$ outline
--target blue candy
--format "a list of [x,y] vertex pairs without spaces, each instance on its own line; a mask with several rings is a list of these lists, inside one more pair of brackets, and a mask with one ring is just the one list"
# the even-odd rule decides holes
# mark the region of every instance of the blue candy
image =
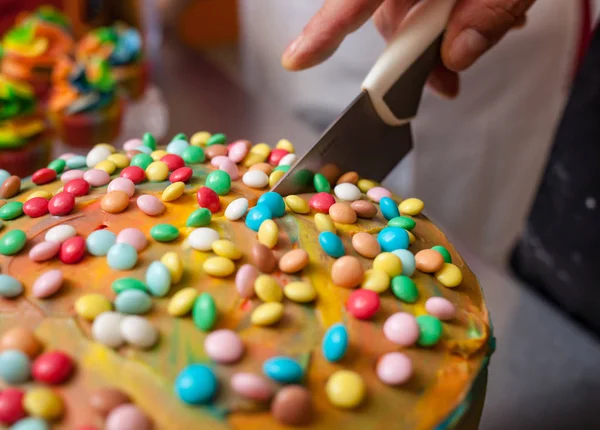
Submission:
[[23,383],[29,380],[31,373],[31,363],[28,356],[19,350],[6,350],[0,354],[0,378],[4,380],[8,384],[18,384]]
[[332,325],[327,332],[326,332],[322,342],[322,351],[324,356],[328,361],[333,362],[341,360],[344,356],[347,350],[348,344],[348,334],[346,329],[342,323]]
[[286,207],[283,197],[278,193],[270,191],[261,196],[258,200],[257,205],[265,205],[269,208],[271,212],[273,217],[280,217],[284,215]]
[[271,211],[268,206],[264,205],[258,205],[253,208],[247,213],[245,221],[247,227],[254,231],[258,231],[262,222],[273,217]]
[[149,266],[146,272],[146,284],[151,294],[155,296],[162,297],[168,293],[171,285],[171,275],[167,267],[161,261],[154,261]]
[[119,243],[112,246],[108,251],[107,256],[107,260],[108,264],[112,269],[119,270],[128,270],[132,269],[135,265],[137,261],[138,256],[137,251],[134,247],[126,243]]
[[142,291],[136,289],[124,290],[116,296],[114,303],[115,309],[119,312],[127,314],[144,314],[150,310],[152,306],[152,301],[149,295]]
[[263,363],[263,373],[275,381],[288,384],[299,383],[303,378],[303,370],[298,362],[288,357],[282,356],[277,356],[268,360]]
[[330,256],[335,258],[339,258],[345,254],[345,250],[342,241],[335,233],[327,231],[319,233],[319,241],[320,245],[325,252]]
[[402,262],[402,275],[410,277],[413,275],[416,268],[416,264],[414,255],[409,251],[405,249],[398,249],[393,251],[393,255],[394,254],[399,257]]
[[213,372],[208,366],[200,364],[192,364],[183,369],[176,378],[175,385],[175,390],[177,395],[183,402],[194,405],[207,403],[213,399],[218,387],[218,382]]
[[22,419],[18,421],[10,427],[10,430],[49,430],[49,425],[44,420],[39,418],[28,417]]
[[181,139],[171,141],[166,148],[167,152],[181,156],[182,156],[185,150],[189,145],[190,144],[186,141]]
[[84,167],[86,167],[86,157],[82,155],[76,155],[72,157],[71,157],[66,160],[66,166],[70,169],[78,169]]
[[0,169],[0,184],[1,184],[7,179],[12,175],[7,171],[3,169]]
[[152,148],[148,147],[144,145],[140,145],[135,148],[135,149],[139,151],[148,155],[149,155],[153,152]]
[[390,252],[394,251],[398,249],[407,249],[409,245],[409,237],[407,231],[399,227],[386,227],[380,231],[377,237],[378,243],[380,244],[382,251],[386,252]]
[[11,298],[17,297],[23,293],[23,286],[20,281],[13,277],[9,275],[4,274],[0,274],[0,297]]
[[116,235],[112,232],[105,229],[101,229],[93,232],[87,237],[86,242],[87,251],[91,254],[95,256],[106,256],[109,250],[116,242]]
[[386,219],[390,220],[401,215],[400,214],[398,207],[394,201],[394,200],[389,197],[382,197],[379,202],[381,212]]

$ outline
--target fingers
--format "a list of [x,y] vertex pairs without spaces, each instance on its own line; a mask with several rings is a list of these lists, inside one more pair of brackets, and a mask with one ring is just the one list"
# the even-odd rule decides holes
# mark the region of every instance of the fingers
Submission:
[[432,89],[438,94],[445,98],[452,99],[456,98],[460,89],[459,74],[446,68],[443,64],[439,64],[432,72],[428,78],[427,83],[431,89]]
[[485,52],[496,43],[514,26],[518,26],[524,22],[525,13],[535,0],[459,0],[451,15],[442,46],[442,58],[447,68],[454,71],[462,71],[470,66]]
[[319,64],[333,54],[346,35],[354,31],[364,24],[384,0],[327,0],[322,7],[306,26],[301,35],[288,46],[282,57],[282,65],[288,70],[301,70]]

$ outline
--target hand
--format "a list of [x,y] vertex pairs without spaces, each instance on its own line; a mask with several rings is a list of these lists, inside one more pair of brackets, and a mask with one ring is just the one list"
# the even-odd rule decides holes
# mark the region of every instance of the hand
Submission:
[[[458,0],[451,14],[441,49],[442,63],[430,75],[428,82],[436,91],[452,99],[458,94],[459,88],[458,72],[467,69],[484,53],[495,44],[512,28],[524,25],[526,18],[526,12],[535,0]],[[282,58],[282,65],[289,70],[302,70],[321,63],[334,53],[346,35],[358,29],[372,16],[379,31],[386,40],[390,40],[407,13],[418,0],[326,0],[322,7],[306,26],[303,31],[286,49]]]

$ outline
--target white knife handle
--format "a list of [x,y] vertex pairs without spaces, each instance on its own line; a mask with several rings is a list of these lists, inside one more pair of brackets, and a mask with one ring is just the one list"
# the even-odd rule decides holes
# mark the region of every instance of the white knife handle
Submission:
[[[362,84],[362,89],[367,91],[376,111],[385,123],[392,126],[398,126],[409,122],[412,116],[400,115],[400,118],[392,111],[384,99],[387,93],[402,76],[438,38],[445,28],[456,0],[421,0],[412,8],[403,21],[394,37],[368,74]],[[418,88],[418,98],[420,98],[422,88]],[[414,114],[418,104],[417,99]]]

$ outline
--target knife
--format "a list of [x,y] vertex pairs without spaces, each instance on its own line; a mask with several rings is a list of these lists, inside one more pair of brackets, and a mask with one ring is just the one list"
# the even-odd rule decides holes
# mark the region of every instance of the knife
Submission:
[[315,173],[321,173],[333,184],[344,172],[355,171],[362,177],[380,182],[412,148],[413,142],[410,122],[416,115],[426,80],[433,68],[440,59],[440,48],[443,32],[456,0],[422,0],[414,6],[403,21],[395,36],[362,83],[362,91],[354,100],[328,128],[313,147],[293,165],[272,190],[282,195],[297,194],[313,190],[312,180]]

